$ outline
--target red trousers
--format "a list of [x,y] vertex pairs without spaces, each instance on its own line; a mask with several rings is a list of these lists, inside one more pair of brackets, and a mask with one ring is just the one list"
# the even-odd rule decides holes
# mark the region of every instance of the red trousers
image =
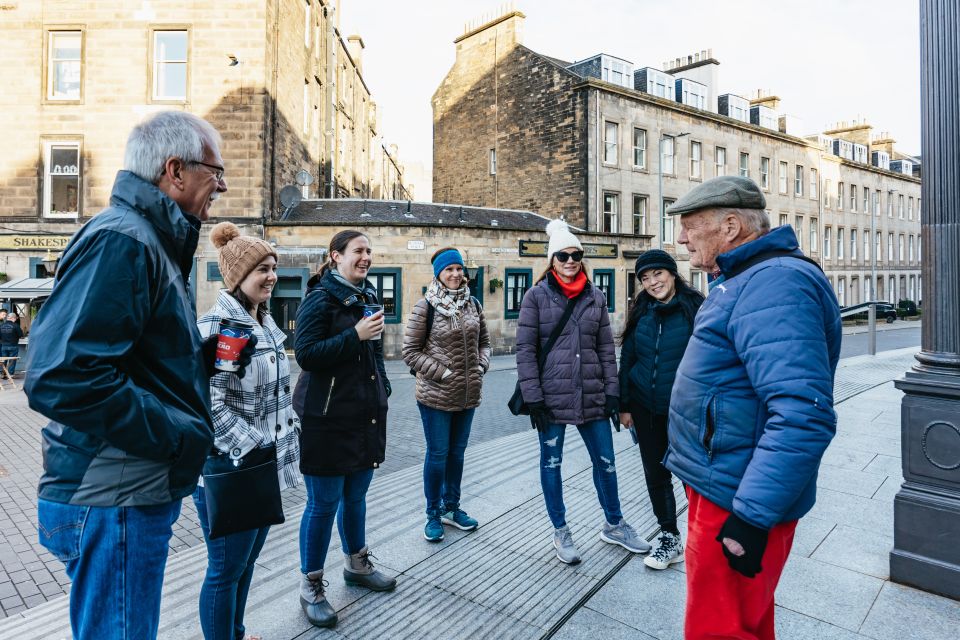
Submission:
[[688,513],[688,537],[685,557],[687,582],[687,597],[685,619],[685,640],[727,639],[746,640],[775,640],[774,619],[774,596],[777,585],[791,548],[797,521],[779,524],[770,531],[767,545],[762,561],[762,571],[753,578],[748,578],[730,568],[720,543],[715,538],[730,513],[709,501],[688,486],[686,490],[689,504]]

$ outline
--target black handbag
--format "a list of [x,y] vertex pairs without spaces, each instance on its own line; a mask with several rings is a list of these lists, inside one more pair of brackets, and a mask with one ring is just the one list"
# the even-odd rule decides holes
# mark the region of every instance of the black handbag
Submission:
[[208,456],[203,467],[204,492],[209,530],[209,538],[213,539],[234,533],[283,523],[285,519],[283,511],[279,486],[276,443],[266,447],[253,449],[240,459],[232,460],[229,455],[219,452]]
[[[209,533],[209,538],[213,539],[234,533],[283,523],[285,520],[279,486],[276,436],[270,446],[254,448],[241,458],[235,460],[216,449],[207,457],[202,471]],[[278,384],[280,380],[279,371],[279,358],[275,358]],[[277,345],[270,336],[275,352]]]
[[[547,356],[552,349],[563,330],[571,315],[576,303],[576,299],[570,299],[560,320],[549,336],[548,340],[542,351],[538,355],[538,371],[541,371],[546,361]],[[529,415],[529,410],[527,405],[522,396],[519,379],[518,380],[514,392],[507,404],[509,411],[514,415]]]

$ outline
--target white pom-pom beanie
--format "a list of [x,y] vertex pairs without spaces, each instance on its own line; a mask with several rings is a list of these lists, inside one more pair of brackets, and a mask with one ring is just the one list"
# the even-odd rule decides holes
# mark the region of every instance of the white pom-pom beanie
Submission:
[[562,220],[552,220],[546,227],[546,232],[549,238],[548,249],[548,257],[552,257],[556,252],[572,247],[582,250],[582,245],[575,235],[570,231],[566,222]]

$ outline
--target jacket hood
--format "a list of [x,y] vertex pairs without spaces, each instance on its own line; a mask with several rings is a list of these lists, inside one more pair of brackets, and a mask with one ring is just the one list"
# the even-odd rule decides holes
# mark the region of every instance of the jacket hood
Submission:
[[192,267],[192,260],[198,244],[201,221],[192,215],[185,214],[175,202],[158,188],[130,171],[122,170],[118,172],[110,198],[111,205],[135,210],[146,218],[157,230],[163,242],[183,271],[189,271]]
[[732,272],[736,267],[759,254],[770,251],[798,251],[799,247],[795,232],[791,225],[783,225],[756,239],[748,242],[718,256],[717,263],[722,273],[726,274]]
[[345,306],[351,306],[355,304],[364,304],[370,301],[377,301],[376,290],[369,280],[365,279],[360,287],[363,291],[362,295],[339,281],[329,269],[321,275],[315,275],[308,280],[309,293],[316,289],[324,289]]

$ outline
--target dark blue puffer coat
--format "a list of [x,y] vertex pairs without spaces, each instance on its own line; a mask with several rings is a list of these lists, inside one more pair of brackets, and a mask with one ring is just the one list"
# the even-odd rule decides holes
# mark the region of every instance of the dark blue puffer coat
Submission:
[[682,358],[692,331],[692,325],[683,312],[678,296],[664,304],[655,301],[649,304],[630,335],[625,337],[622,348],[620,366],[620,406],[622,411],[636,412],[638,408],[657,415],[668,415],[670,397],[677,369]]
[[[760,262],[729,279],[719,279],[697,314],[694,331],[676,376],[669,414],[669,448],[663,464],[707,499],[754,525],[765,529],[803,516],[815,504],[816,480],[822,455],[836,432],[836,415],[833,409],[833,384],[841,343],[841,326],[837,301],[826,277],[816,266],[795,257],[776,257]],[[717,257],[720,270],[726,275],[757,255],[772,250],[788,250],[800,255],[793,228],[786,225]]]

